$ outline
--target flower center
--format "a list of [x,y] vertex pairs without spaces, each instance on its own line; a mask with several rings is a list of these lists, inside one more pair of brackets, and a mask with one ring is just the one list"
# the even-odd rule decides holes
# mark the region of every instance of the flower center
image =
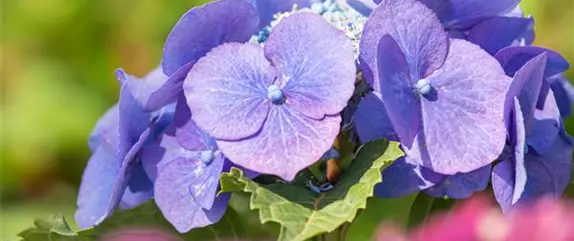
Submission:
[[285,101],[285,97],[280,87],[276,85],[273,85],[269,86],[267,94],[268,99],[270,99],[273,104],[278,105],[283,104]]
[[421,79],[417,82],[416,87],[417,89],[420,94],[424,96],[430,94],[433,89],[433,88],[429,80],[425,79]]
[[202,162],[206,165],[210,165],[214,159],[215,158],[214,153],[214,152],[210,150],[205,150],[207,151],[202,151],[200,154],[200,158]]

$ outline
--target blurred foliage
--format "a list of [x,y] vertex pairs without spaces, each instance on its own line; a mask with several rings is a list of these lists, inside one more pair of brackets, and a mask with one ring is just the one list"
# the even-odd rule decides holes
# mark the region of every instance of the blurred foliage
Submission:
[[[0,108],[2,129],[0,145],[1,165],[2,231],[2,238],[12,237],[31,223],[34,217],[49,213],[62,212],[71,221],[74,208],[75,195],[84,166],[89,156],[86,140],[93,126],[101,114],[116,101],[119,88],[112,72],[117,68],[122,67],[131,74],[142,76],[159,64],[163,43],[172,26],[186,10],[207,0],[187,0],[173,1],[151,0],[140,1],[114,0],[1,0],[2,19],[0,28],[2,46],[0,62],[1,94],[2,101]],[[535,44],[551,48],[563,54],[570,62],[574,64],[574,0],[541,1],[537,0],[522,0],[525,13],[535,16],[537,37]],[[370,211],[360,215],[356,225],[352,225],[349,232],[368,237],[379,221],[387,217],[405,217],[404,212],[415,199],[410,195],[408,201],[380,200],[369,200]],[[567,120],[570,134],[574,134],[574,118]],[[570,80],[574,80],[574,71],[570,70],[567,75]]]

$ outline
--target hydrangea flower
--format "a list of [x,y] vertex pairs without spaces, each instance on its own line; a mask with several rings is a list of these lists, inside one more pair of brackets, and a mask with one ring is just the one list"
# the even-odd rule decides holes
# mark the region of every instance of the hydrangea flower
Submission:
[[218,146],[232,162],[261,173],[274,174],[291,181],[297,172],[318,160],[330,147],[338,133],[341,120],[339,113],[345,106],[353,91],[356,70],[351,42],[344,33],[332,26],[316,14],[301,12],[285,17],[275,26],[263,48],[255,44],[230,43],[217,47],[196,63],[185,80],[184,89],[188,105],[199,128],[205,131],[216,140]]
[[[560,126],[562,126],[553,93],[546,96],[545,107],[542,111],[536,108],[546,66],[551,66],[555,60],[547,62],[547,53],[543,53],[529,61],[516,72],[507,97],[506,110],[508,114],[505,118],[507,124],[509,137],[507,146],[499,158],[500,162],[493,169],[492,180],[495,196],[502,208],[506,211],[519,202],[523,202],[546,195],[560,195],[564,190],[569,182],[572,169],[571,157],[572,147]],[[376,195],[383,197],[395,197],[404,195],[420,190],[434,197],[446,196],[459,199],[470,197],[474,192],[486,189],[490,175],[490,165],[469,173],[461,173],[450,176],[439,175],[423,167],[411,165],[402,160],[398,160],[383,172],[383,183],[378,184],[375,188]],[[528,151],[530,145],[532,150]],[[558,132],[562,133],[559,137]]]
[[540,94],[539,101],[537,104],[537,109],[542,109],[549,89],[552,89],[555,95],[557,103],[560,109],[560,113],[563,118],[568,117],[571,111],[571,104],[574,99],[573,97],[574,93],[572,85],[564,77],[562,73],[569,69],[569,63],[558,53],[546,48],[535,46],[517,46],[513,47],[507,47],[498,52],[495,56],[499,61],[505,70],[506,74],[511,76],[527,62],[536,56],[542,53],[546,53],[548,57],[548,61],[544,73],[544,79]]
[[98,122],[89,139],[89,145],[93,153],[85,169],[80,188],[77,204],[76,220],[81,229],[96,225],[112,214],[116,207],[129,208],[140,204],[152,196],[151,190],[152,184],[143,171],[143,167],[139,161],[138,154],[148,141],[151,138],[164,128],[171,119],[171,112],[167,106],[159,112],[149,113],[143,110],[142,104],[156,87],[161,85],[167,78],[157,69],[141,80],[126,74],[121,70],[116,73],[121,85],[120,98],[118,103],[111,108],[106,113]]
[[154,93],[145,105],[146,110],[156,110],[169,103],[176,101],[182,90],[183,81],[194,64],[214,48],[224,43],[237,42],[246,42],[264,26],[268,24],[274,14],[292,9],[294,4],[302,6],[309,6],[314,2],[320,2],[316,0],[217,0],[198,7],[194,7],[183,15],[173,28],[168,36],[163,49],[162,64],[163,72],[170,77],[166,83]]
[[[144,150],[142,162],[149,176],[154,182],[154,199],[166,219],[172,223],[177,230],[183,233],[195,228],[202,227],[218,222],[224,214],[229,200],[230,194],[217,195],[219,188],[219,178],[221,173],[229,171],[232,165],[223,155],[212,138],[198,128],[191,119],[191,114],[184,98],[177,103],[174,121],[154,143]],[[246,175],[253,177],[257,174],[246,170]]]
[[[423,166],[435,172],[450,175],[470,172],[489,164],[498,157],[504,147],[506,134],[503,120],[504,98],[511,82],[495,59],[478,47],[464,40],[450,39],[433,12],[422,4],[412,0],[399,1],[389,0],[381,3],[371,14],[365,25],[361,43],[360,65],[367,80],[374,89],[369,98],[379,103],[379,107],[370,109],[359,106],[356,118],[357,126],[367,123],[381,126],[375,130],[391,127],[403,145],[407,163]],[[376,123],[369,119],[361,119],[360,116],[369,116],[382,122]]]
[[[534,39],[534,30],[533,32],[534,21],[532,17],[525,18],[522,11],[519,6],[520,0],[506,0],[500,1],[482,0],[474,0],[470,1],[456,0],[447,1],[441,0],[417,0],[435,12],[442,24],[445,30],[453,37],[467,40],[478,45],[492,55],[507,46],[530,45]],[[347,0],[348,4],[366,16],[368,16],[374,7],[373,3],[378,4],[383,0]]]
[[[494,167],[492,175],[492,183],[496,199],[504,211],[509,211],[516,203],[532,201],[530,200],[548,195],[558,197],[563,193],[570,180],[572,169],[572,144],[569,138],[564,132],[561,122],[554,122],[555,127],[560,131],[559,135],[551,135],[549,136],[547,132],[544,140],[550,144],[548,149],[543,153],[537,153],[534,148],[529,148],[530,144],[526,145],[531,137],[526,135],[528,129],[532,129],[541,124],[546,124],[540,122],[534,121],[528,126],[521,116],[520,104],[516,100],[514,124],[513,124],[515,131],[511,132],[511,142],[514,152],[506,158],[501,158],[501,162]],[[544,121],[554,121],[557,115],[559,117],[558,109],[552,93],[548,93],[544,110],[534,109],[534,117],[548,117]],[[551,136],[555,139],[547,139]]]

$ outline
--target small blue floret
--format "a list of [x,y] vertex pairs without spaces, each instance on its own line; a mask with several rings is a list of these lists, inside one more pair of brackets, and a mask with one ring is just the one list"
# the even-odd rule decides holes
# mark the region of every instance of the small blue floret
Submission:
[[202,151],[200,155],[200,158],[205,165],[210,165],[213,161],[215,157],[214,154],[214,152],[210,150],[205,150],[207,151]]
[[271,100],[273,104],[280,105],[278,104],[283,104],[285,100],[285,97],[280,87],[276,85],[272,85],[270,86],[269,86],[267,95],[270,100]]
[[430,94],[432,90],[432,86],[429,80],[425,79],[420,79],[417,83],[416,85],[417,89],[421,95],[426,95]]

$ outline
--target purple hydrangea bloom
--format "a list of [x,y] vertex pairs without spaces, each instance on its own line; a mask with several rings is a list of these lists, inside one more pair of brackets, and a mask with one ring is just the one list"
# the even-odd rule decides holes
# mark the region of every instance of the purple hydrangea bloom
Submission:
[[561,74],[569,69],[569,63],[558,53],[545,48],[534,46],[517,46],[515,47],[508,47],[498,52],[495,56],[504,68],[507,75],[511,76],[527,62],[536,56],[542,53],[546,53],[548,58],[544,73],[544,79],[538,100],[537,107],[538,109],[542,109],[549,89],[552,89],[555,95],[557,103],[560,108],[560,112],[563,118],[570,115],[573,98],[573,87]]
[[[561,134],[563,126],[557,104],[552,90],[546,90],[547,94],[541,94],[545,82],[544,77],[560,70],[561,57],[553,52],[531,51],[541,49],[533,47],[523,47],[521,48],[510,48],[497,57],[504,67],[507,74],[514,74],[514,79],[507,96],[506,110],[507,114],[505,118],[508,130],[509,144],[499,159],[501,162],[494,167],[492,175],[492,183],[496,199],[504,211],[509,211],[516,203],[546,194],[560,195],[568,183],[571,171],[571,157],[565,154],[571,152],[571,147]],[[538,98],[545,98],[543,107],[539,109],[537,105],[541,102]],[[522,63],[527,60],[519,70],[515,70],[518,64]],[[519,51],[520,49],[531,50],[526,52]],[[534,52],[540,53],[532,58]],[[545,160],[542,165],[540,160]]]
[[[496,54],[499,50],[507,46],[530,45],[534,39],[534,20],[530,17],[525,18],[522,11],[518,5],[521,0],[504,0],[500,1],[488,0],[452,0],[448,1],[440,0],[418,0],[436,13],[444,28],[450,35],[451,37],[464,39],[478,45],[492,55]],[[347,0],[348,4],[360,12],[368,16],[373,9],[372,5],[373,1],[367,0]],[[374,0],[374,3],[380,4],[384,0]]]
[[520,0],[452,0],[448,1],[440,0],[418,0],[422,3],[435,12],[442,24],[447,29],[465,29],[477,23],[478,22],[487,18],[504,15],[514,10],[520,2]]
[[[202,227],[218,222],[224,214],[229,200],[229,194],[216,195],[219,189],[219,178],[221,173],[229,171],[232,165],[223,155],[216,145],[215,140],[199,129],[191,119],[191,114],[184,98],[181,94],[177,106],[174,121],[156,141],[155,144],[143,151],[143,163],[147,173],[154,182],[154,189],[155,201],[166,219],[172,223],[177,230],[183,233],[195,228]],[[256,174],[246,171],[246,175],[253,178]]]
[[[559,197],[564,191],[570,180],[572,172],[572,144],[569,137],[566,135],[561,122],[556,124],[560,130],[560,134],[552,140],[545,140],[550,142],[549,149],[544,153],[537,153],[536,151],[527,149],[529,147],[519,146],[527,142],[528,137],[525,138],[524,122],[521,122],[520,113],[520,105],[516,102],[517,116],[515,125],[518,132],[510,139],[517,139],[514,153],[511,160],[504,160],[494,167],[492,175],[492,183],[496,199],[504,211],[508,211],[517,204],[523,202],[528,202],[536,198],[544,196],[550,196]],[[545,110],[535,110],[534,117],[552,117],[546,121],[553,121],[558,114],[556,103],[551,90],[547,96]],[[534,128],[540,124],[535,121],[529,125]]]
[[344,33],[332,26],[315,13],[296,13],[282,19],[273,29],[263,48],[254,44],[229,43],[216,48],[196,63],[185,80],[184,91],[195,122],[202,129],[215,139],[219,147],[228,158],[235,163],[258,172],[277,175],[287,180],[292,180],[296,173],[319,159],[330,147],[339,131],[340,118],[339,113],[346,105],[353,92],[356,70],[351,42]]
[[[382,176],[383,181],[375,186],[374,192],[377,197],[390,198],[399,197],[430,188],[445,180],[447,176],[436,173],[427,168],[418,165],[414,165],[406,162],[404,157],[401,157],[393,162],[390,166],[383,171]],[[441,197],[445,195],[440,195]]]
[[140,204],[151,197],[152,193],[151,187],[151,181],[147,178],[137,155],[150,139],[165,127],[171,118],[169,106],[158,112],[150,113],[144,111],[142,105],[156,87],[161,85],[168,78],[160,73],[157,69],[141,80],[126,74],[120,69],[116,73],[121,85],[120,98],[118,103],[111,108],[98,122],[89,139],[89,145],[94,153],[88,162],[83,175],[78,198],[78,208],[76,214],[76,220],[81,229],[96,225],[112,214],[116,207],[129,208]]
[[162,67],[163,71],[169,78],[163,86],[153,93],[151,97],[144,107],[148,110],[156,110],[169,103],[176,101],[182,90],[182,84],[189,71],[198,60],[214,48],[224,43],[231,42],[246,42],[258,31],[259,25],[259,16],[256,9],[251,3],[246,0],[217,0],[198,7],[193,8],[184,14],[174,27],[168,36],[163,50]]
[[[450,39],[433,12],[422,4],[412,0],[388,0],[381,3],[371,14],[365,25],[361,43],[360,64],[366,78],[380,98],[379,103],[383,104],[386,115],[395,133],[403,145],[407,163],[423,166],[441,174],[467,173],[490,164],[501,152],[505,144],[506,134],[503,118],[505,94],[511,82],[495,59],[477,46],[463,40]],[[381,111],[372,111],[371,115],[375,119],[385,119]],[[357,125],[367,122],[356,117]],[[360,105],[356,115],[361,115],[360,110],[366,111]],[[379,125],[388,126],[388,122],[383,121]]]
[[165,74],[171,78],[160,88],[154,92],[149,100],[145,105],[146,110],[156,110],[169,103],[176,101],[182,90],[183,81],[194,64],[214,48],[224,43],[237,42],[246,42],[264,26],[268,25],[274,14],[280,12],[291,11],[294,4],[305,7],[320,0],[217,0],[198,7],[194,7],[183,15],[173,28],[167,38],[163,51],[162,67]]

